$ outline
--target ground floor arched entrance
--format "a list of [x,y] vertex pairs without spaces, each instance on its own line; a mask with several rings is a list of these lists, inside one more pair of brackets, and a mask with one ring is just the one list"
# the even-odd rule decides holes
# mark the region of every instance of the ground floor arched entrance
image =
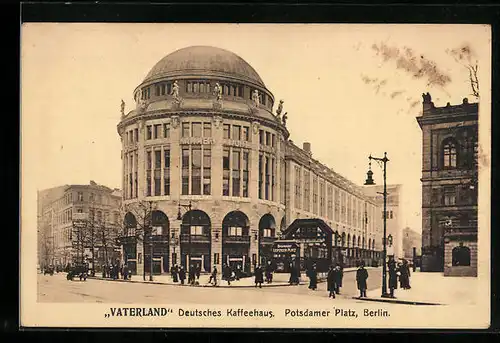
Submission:
[[270,214],[266,214],[262,216],[259,222],[259,262],[261,266],[265,266],[273,261],[273,252],[272,250],[273,244],[276,239],[276,223],[274,217]]
[[198,269],[202,272],[210,272],[211,268],[211,222],[209,216],[204,212],[200,210],[191,210],[184,214],[182,218],[181,231],[180,251],[181,257],[180,262],[183,267],[187,270],[194,268]]
[[222,223],[222,264],[229,265],[234,270],[240,270],[244,273],[250,273],[252,261],[250,254],[250,243],[249,220],[246,214],[240,211],[232,211],[225,216]]

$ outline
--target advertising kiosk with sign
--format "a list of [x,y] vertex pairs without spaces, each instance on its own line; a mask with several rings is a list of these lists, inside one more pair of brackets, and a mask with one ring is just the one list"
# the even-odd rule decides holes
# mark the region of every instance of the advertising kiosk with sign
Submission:
[[300,265],[300,248],[298,244],[294,241],[288,240],[279,240],[274,242],[272,249],[273,261],[276,269],[274,270],[277,272],[289,273],[292,265],[299,269]]

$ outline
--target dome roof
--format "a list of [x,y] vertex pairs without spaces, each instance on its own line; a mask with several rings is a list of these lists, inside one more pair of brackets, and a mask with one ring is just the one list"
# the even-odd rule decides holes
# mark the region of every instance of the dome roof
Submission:
[[144,80],[144,82],[164,77],[171,77],[192,75],[195,76],[220,76],[234,78],[249,82],[265,88],[265,84],[255,70],[243,59],[237,55],[229,51],[215,47],[205,46],[192,46],[180,49],[166,56],[157,63],[150,71]]

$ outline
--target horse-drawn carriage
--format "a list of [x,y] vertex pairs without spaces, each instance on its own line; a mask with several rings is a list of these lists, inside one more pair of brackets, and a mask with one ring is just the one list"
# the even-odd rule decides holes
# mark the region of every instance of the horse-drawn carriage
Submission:
[[86,280],[88,276],[88,266],[84,265],[75,265],[70,268],[67,275],[67,280],[71,281],[75,281],[74,280],[75,277],[79,278],[80,281],[86,281]]

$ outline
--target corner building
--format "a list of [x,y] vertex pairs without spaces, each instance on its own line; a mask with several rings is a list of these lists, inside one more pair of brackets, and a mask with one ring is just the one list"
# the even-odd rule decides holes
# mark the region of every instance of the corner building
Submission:
[[423,150],[422,187],[422,271],[443,272],[445,276],[477,276],[478,190],[478,103],[469,103],[466,97],[461,104],[436,107],[428,93],[423,95],[423,112],[417,119],[423,133]]
[[[274,97],[255,70],[240,57],[226,50],[204,46],[195,46],[178,50],[166,56],[153,67],[144,80],[134,91],[135,109],[123,115],[117,129],[122,141],[123,181],[123,196],[125,227],[122,243],[124,261],[138,274],[149,269],[152,262],[154,273],[166,273],[173,264],[191,265],[199,264],[202,270],[208,272],[216,265],[220,272],[222,264],[240,265],[243,271],[251,272],[255,265],[271,257],[270,246],[291,221],[291,215],[287,221],[285,206],[290,199],[288,185],[291,171],[286,168],[286,156],[289,134],[286,128],[286,121],[273,113]],[[152,215],[152,247],[145,249],[137,230],[145,220],[141,216],[139,204],[149,203]]]

